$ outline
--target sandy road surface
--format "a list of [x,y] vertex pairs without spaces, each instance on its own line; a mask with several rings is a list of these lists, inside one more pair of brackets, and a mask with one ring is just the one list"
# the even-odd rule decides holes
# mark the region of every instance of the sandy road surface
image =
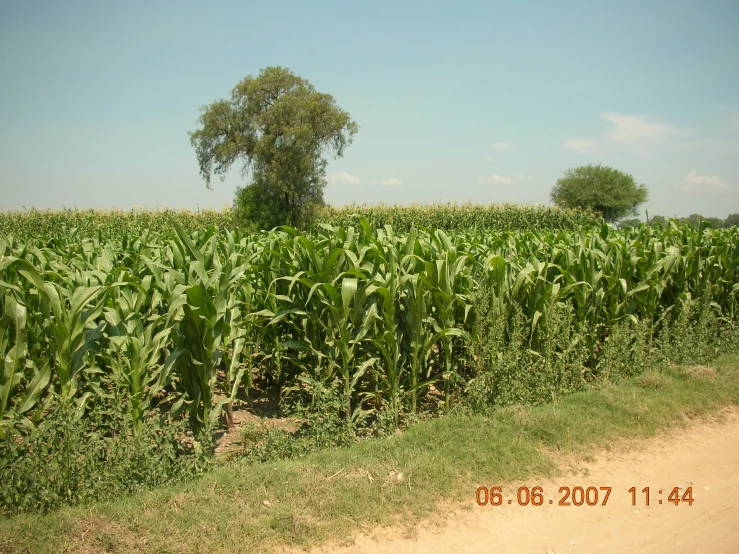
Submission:
[[[474,490],[470,490],[470,502],[447,512],[442,518],[422,523],[412,537],[403,529],[380,529],[368,534],[358,534],[350,546],[336,546],[313,550],[313,554],[366,553],[536,553],[714,553],[739,554],[739,413],[735,410],[726,412],[724,423],[710,422],[672,431],[667,435],[642,442],[621,454],[599,453],[593,463],[581,462],[576,473],[549,481],[527,482],[528,487],[541,486],[544,491],[544,504],[539,507],[518,505],[516,499],[517,483],[503,487],[504,501],[500,507],[479,507],[474,500]],[[601,506],[602,494],[597,506],[559,506],[560,486],[613,487],[606,506]],[[675,486],[692,487],[694,503],[673,505],[666,498]],[[642,489],[648,486],[650,490],[650,506],[646,506]],[[637,488],[637,505],[632,507],[631,487]]]

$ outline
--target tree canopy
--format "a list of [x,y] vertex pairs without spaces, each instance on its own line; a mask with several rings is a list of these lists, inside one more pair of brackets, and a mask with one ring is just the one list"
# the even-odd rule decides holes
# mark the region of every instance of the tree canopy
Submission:
[[735,226],[739,226],[739,213],[732,213],[734,214],[729,214],[725,220],[724,221],[724,226],[727,227]]
[[338,107],[331,95],[320,93],[306,80],[281,67],[266,67],[257,77],[247,76],[233,89],[230,100],[219,100],[201,109],[200,129],[189,133],[206,186],[211,189],[211,174],[219,174],[222,180],[235,162],[242,162],[242,175],[251,178],[245,187],[239,188],[234,202],[236,215],[259,228],[270,228],[283,224],[301,227],[310,224],[316,208],[323,204],[323,190],[326,184],[324,155],[332,153],[340,158],[359,128],[346,111]]
[[632,176],[612,168],[599,165],[589,165],[568,169],[565,173],[564,177],[559,179],[551,191],[551,199],[558,206],[565,208],[578,208],[599,212],[606,221],[613,222],[630,215],[637,215],[637,208],[648,199],[648,192],[645,185],[637,185]]

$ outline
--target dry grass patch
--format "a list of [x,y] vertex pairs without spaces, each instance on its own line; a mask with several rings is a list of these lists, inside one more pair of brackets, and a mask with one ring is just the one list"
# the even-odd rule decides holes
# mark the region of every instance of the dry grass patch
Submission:
[[684,369],[685,373],[694,378],[699,379],[706,379],[712,381],[716,379],[716,371],[712,368],[705,366],[699,365],[691,366]]
[[656,389],[664,387],[665,385],[669,383],[669,379],[660,373],[656,371],[648,371],[639,378],[638,381],[639,386],[650,389]]
[[76,520],[74,524],[74,530],[70,537],[69,545],[64,549],[65,554],[106,554],[120,552],[130,552],[146,550],[149,541],[144,537],[137,537],[124,529],[118,524],[110,520],[91,513],[89,516]]

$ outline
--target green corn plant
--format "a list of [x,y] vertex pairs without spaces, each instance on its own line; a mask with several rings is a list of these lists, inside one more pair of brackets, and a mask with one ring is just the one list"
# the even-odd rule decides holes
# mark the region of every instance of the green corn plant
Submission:
[[[61,397],[66,400],[70,400],[76,396],[79,386],[79,376],[83,370],[91,367],[88,355],[96,348],[106,326],[104,321],[95,324],[103,309],[108,288],[102,285],[76,288],[73,292],[62,289],[69,297],[69,307],[61,301],[56,287],[47,284],[46,289],[53,315],[49,324],[53,336],[52,343],[55,355],[54,374],[54,384],[58,386]],[[78,406],[81,412],[87,400],[92,393],[87,391],[78,400]]]
[[246,375],[247,379],[245,385],[247,395],[251,384],[251,360],[247,351],[247,363],[242,365],[241,360],[249,334],[250,325],[243,315],[241,305],[248,311],[250,307],[250,298],[251,287],[243,282],[246,270],[246,264],[232,269],[228,260],[222,272],[214,303],[217,311],[216,333],[220,341],[219,347],[223,361],[224,381],[220,391],[226,396],[227,424],[229,428],[233,427],[233,402]]
[[172,406],[172,416],[176,417],[184,410],[188,410],[191,427],[195,433],[212,427],[218,419],[224,399],[214,405],[213,398],[217,374],[217,369],[222,353],[218,347],[219,338],[216,334],[217,310],[203,283],[186,288],[181,296],[171,303],[167,321],[177,321],[174,330],[174,341],[175,351],[179,353],[175,361],[175,370],[181,384],[183,394]]
[[311,295],[316,293],[324,311],[316,317],[326,333],[329,344],[337,355],[328,357],[329,364],[336,369],[343,383],[345,402],[345,417],[348,425],[362,415],[360,405],[353,411],[352,398],[359,381],[367,371],[377,360],[376,358],[357,360],[363,342],[372,328],[377,317],[377,304],[373,296],[378,287],[352,277],[342,277],[340,290],[329,283],[318,283],[311,289]]
[[[26,357],[27,347],[26,320],[26,307],[17,301],[13,296],[8,294],[4,297],[2,317],[0,315],[0,439],[5,435],[4,427],[9,421],[9,417],[13,412],[19,415],[27,414],[39,401],[50,381],[51,371],[48,363],[39,369],[35,366],[34,362]],[[27,369],[31,370],[32,377],[26,387],[22,396],[12,403],[13,398],[26,375]],[[27,418],[23,423],[30,424]]]
[[[75,287],[70,283],[66,286],[45,281],[28,261],[8,257],[0,261],[0,269],[8,269],[10,265],[18,266],[18,274],[25,276],[27,282],[34,284],[33,292],[41,298],[40,307],[41,313],[36,315],[50,332],[49,349],[49,364],[52,369],[52,382],[63,401],[70,401],[76,398],[79,414],[83,412],[87,401],[93,392],[87,391],[77,398],[80,374],[83,370],[97,372],[96,368],[91,366],[92,361],[88,355],[98,348],[98,342],[105,327],[105,322],[95,323],[102,311],[110,287],[99,285],[90,287],[82,286]],[[40,362],[39,366],[44,367],[47,362]]]
[[418,407],[419,391],[431,384],[436,378],[429,378],[428,372],[424,371],[428,368],[427,359],[430,351],[440,338],[441,334],[433,330],[439,326],[428,312],[427,295],[428,291],[425,279],[414,274],[402,276],[400,287],[402,291],[401,301],[403,308],[403,314],[401,318],[405,340],[404,349],[404,357],[408,366],[410,381],[408,389],[411,396],[411,410],[415,413]]
[[436,260],[425,262],[425,268],[427,279],[434,305],[434,319],[444,355],[444,369],[442,375],[446,407],[449,408],[451,389],[455,374],[452,361],[453,337],[461,335],[472,305],[467,296],[460,291],[468,291],[468,284],[461,282],[465,279],[467,263],[471,260],[466,256],[458,256],[456,249],[443,231],[436,231],[433,236],[437,249]]
[[[177,415],[184,409],[188,410],[192,427],[196,432],[213,426],[220,415],[223,405],[227,405],[227,425],[233,425],[232,403],[241,384],[245,369],[240,360],[246,338],[239,297],[248,267],[248,262],[234,267],[232,262],[240,258],[234,256],[235,240],[227,241],[223,265],[219,258],[219,244],[213,230],[206,231],[196,245],[180,226],[175,226],[178,240],[173,242],[182,259],[191,258],[190,272],[184,274],[185,284],[177,284],[172,291],[180,295],[170,303],[168,320],[179,319],[175,334],[175,349],[181,353],[174,362],[186,393],[173,405],[173,414]],[[214,395],[219,388],[226,397],[214,403]],[[223,384],[218,384],[218,371],[222,367],[225,378]]]
[[160,363],[172,330],[163,326],[164,317],[160,316],[146,322],[138,312],[129,312],[123,320],[120,312],[112,309],[106,309],[104,317],[108,324],[107,335],[111,345],[111,359],[115,359],[115,371],[127,387],[130,401],[130,411],[134,424],[134,433],[139,431],[149,410],[153,408],[156,397],[169,383],[171,370],[175,361],[182,354],[182,350],[175,350],[167,356],[165,362]]
[[405,395],[404,380],[405,367],[402,346],[404,341],[403,328],[400,319],[398,296],[399,280],[397,275],[392,271],[384,281],[384,286],[379,286],[376,293],[383,299],[379,310],[380,318],[379,331],[376,337],[372,338],[372,343],[380,353],[381,367],[376,372],[377,380],[383,387],[377,391],[372,395],[386,402],[393,417],[396,429],[399,425],[399,419]]

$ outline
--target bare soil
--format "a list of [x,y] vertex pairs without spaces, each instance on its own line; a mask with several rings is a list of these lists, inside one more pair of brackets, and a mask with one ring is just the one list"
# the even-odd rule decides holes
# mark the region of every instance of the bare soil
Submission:
[[[244,400],[235,400],[233,406],[233,428],[225,429],[215,434],[216,444],[215,453],[217,457],[226,458],[233,452],[238,451],[243,431],[248,425],[264,426],[281,429],[293,434],[298,432],[301,422],[293,418],[278,417],[278,402],[276,398],[270,397],[261,397],[248,402]],[[217,396],[216,401],[221,399]]]
[[[503,505],[479,507],[475,499],[475,490],[470,490],[469,501],[459,505],[442,506],[440,514],[412,528],[399,527],[381,528],[357,534],[342,544],[325,545],[312,550],[312,554],[369,553],[392,552],[397,554],[436,553],[528,553],[545,554],[586,553],[739,553],[739,410],[727,409],[718,418],[682,429],[674,429],[666,434],[649,440],[616,445],[610,450],[579,460],[560,459],[566,469],[561,476],[551,480],[532,480],[526,483],[501,484],[503,491]],[[603,491],[596,506],[559,506],[560,487],[612,487],[606,506],[602,506]],[[541,506],[519,505],[516,499],[518,486],[543,487],[544,501]],[[676,506],[667,500],[674,487],[680,487],[681,497],[691,486],[693,503],[681,502]],[[650,506],[645,505],[644,487],[650,487]],[[632,505],[631,487],[636,487],[636,505]]]

